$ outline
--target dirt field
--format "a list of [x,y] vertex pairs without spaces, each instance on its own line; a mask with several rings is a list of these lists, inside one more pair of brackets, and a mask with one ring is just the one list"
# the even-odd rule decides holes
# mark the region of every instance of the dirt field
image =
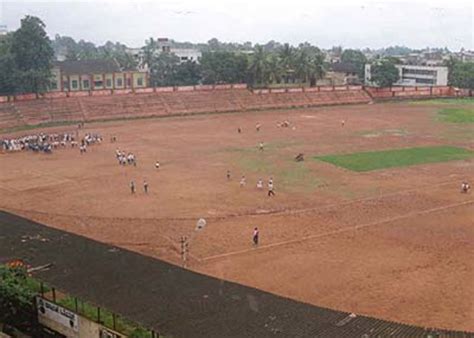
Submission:
[[[90,147],[88,154],[80,155],[78,149],[61,149],[51,155],[27,153],[0,154],[0,207],[49,225],[176,263],[181,265],[179,239],[184,235],[190,237],[190,269],[317,305],[421,326],[474,331],[474,194],[459,194],[461,180],[474,181],[474,159],[358,173],[311,159],[315,155],[433,145],[453,145],[474,150],[474,128],[470,125],[455,125],[436,121],[438,106],[431,104],[388,103],[382,104],[202,116],[94,124],[88,125],[82,132],[99,132],[106,138],[104,144]],[[120,167],[115,159],[115,148],[134,152],[138,158],[138,166]],[[256,225],[260,228],[261,242],[257,249],[251,245],[252,230]],[[276,197],[266,197],[266,181],[270,176],[274,178]],[[199,233],[195,231],[196,220],[201,217],[207,218],[207,227]],[[276,122],[289,119],[296,128],[276,128]],[[129,180],[136,180],[138,194],[130,194]],[[297,153],[305,153],[306,161],[298,163],[292,160]],[[141,185],[144,178],[149,182],[150,194],[144,194]],[[254,185],[260,177],[264,180],[265,188],[259,192]],[[247,186],[239,187],[240,175],[246,175]],[[117,143],[109,143],[109,135],[118,135]],[[162,167],[156,171],[153,163],[159,159]],[[265,151],[259,151],[257,144],[265,142]],[[255,130],[256,122],[263,124],[260,133]],[[231,170],[231,181],[226,180],[226,170]],[[239,126],[243,129],[242,135],[236,132]],[[66,131],[72,128],[64,127],[55,130]]]

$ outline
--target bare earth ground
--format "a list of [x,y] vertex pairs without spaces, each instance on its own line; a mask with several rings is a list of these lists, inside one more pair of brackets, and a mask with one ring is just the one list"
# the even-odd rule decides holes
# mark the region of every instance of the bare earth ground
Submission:
[[[358,173],[310,159],[315,155],[433,145],[455,145],[474,150],[474,128],[470,125],[453,125],[436,121],[437,105],[415,105],[407,103],[382,104],[216,115],[94,124],[88,125],[82,132],[99,132],[107,139],[102,145],[92,146],[84,156],[76,149],[60,149],[51,155],[27,153],[0,154],[0,207],[52,226],[179,264],[179,238],[184,235],[190,237],[190,269],[317,305],[421,326],[474,331],[474,194],[459,194],[461,180],[474,181],[474,159]],[[138,158],[138,167],[120,167],[115,160],[115,148],[134,152]],[[276,197],[268,198],[265,191],[257,191],[254,185],[260,176],[266,181],[270,175],[274,177]],[[257,249],[251,246],[252,229],[256,226],[260,229],[261,243]],[[200,232],[193,231],[198,217],[206,218],[208,226]],[[276,122],[289,119],[296,128],[276,128]],[[143,178],[150,183],[150,193],[146,196],[140,188]],[[133,179],[138,184],[138,194],[130,195],[129,182]],[[300,152],[306,155],[305,162],[295,163],[292,158]],[[241,189],[238,182],[242,174],[246,175],[247,185]],[[113,144],[107,141],[112,134],[117,134],[118,142]],[[261,141],[265,142],[265,151],[259,152],[256,145]],[[159,158],[163,168],[156,171],[153,164]],[[254,130],[257,121],[264,125],[259,133]],[[228,182],[225,177],[228,168],[233,178]],[[238,125],[244,129],[242,135],[236,132]],[[339,124],[342,119],[347,120],[344,128]],[[68,127],[55,129],[65,131]]]

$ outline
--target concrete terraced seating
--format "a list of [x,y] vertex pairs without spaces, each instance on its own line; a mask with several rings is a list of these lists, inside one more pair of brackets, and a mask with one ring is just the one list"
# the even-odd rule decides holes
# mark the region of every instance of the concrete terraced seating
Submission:
[[81,111],[80,103],[77,98],[69,98],[67,99],[40,99],[29,101],[24,101],[16,102],[15,105],[18,114],[26,124],[33,125],[43,123],[66,121],[79,121],[84,119],[83,115]]
[[0,129],[12,128],[21,125],[25,123],[21,120],[16,112],[16,109],[14,105],[9,103],[2,103],[4,104],[0,104]]
[[191,90],[164,92],[98,96],[77,96],[68,98],[46,99],[40,99],[28,101],[17,101],[13,103],[0,103],[0,128],[4,129],[24,125],[33,125],[42,123],[68,121],[87,121],[154,116],[161,116],[204,113],[299,107],[325,105],[331,105],[357,103],[367,103],[372,100],[364,89],[356,90],[336,90],[322,88],[318,91],[312,88],[305,91],[264,93],[253,93],[246,89]]

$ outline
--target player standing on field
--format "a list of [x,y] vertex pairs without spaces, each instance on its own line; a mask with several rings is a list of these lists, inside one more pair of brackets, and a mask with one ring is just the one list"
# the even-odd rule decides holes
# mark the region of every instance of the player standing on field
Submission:
[[253,242],[255,246],[257,246],[259,241],[259,231],[257,227],[255,227],[253,233]]

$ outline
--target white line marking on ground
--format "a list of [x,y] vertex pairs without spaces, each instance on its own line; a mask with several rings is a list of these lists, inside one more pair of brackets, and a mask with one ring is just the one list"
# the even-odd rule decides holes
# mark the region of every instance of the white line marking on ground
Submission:
[[262,250],[301,242],[309,240],[316,239],[342,233],[387,223],[415,216],[427,214],[451,208],[457,207],[474,203],[474,200],[470,200],[464,202],[447,205],[430,209],[414,212],[378,221],[354,226],[324,233],[312,235],[296,239],[274,243],[257,247],[255,248],[247,249],[216,255],[205,257],[198,260],[201,262],[205,262],[222,258],[244,254],[249,252],[253,252]]

